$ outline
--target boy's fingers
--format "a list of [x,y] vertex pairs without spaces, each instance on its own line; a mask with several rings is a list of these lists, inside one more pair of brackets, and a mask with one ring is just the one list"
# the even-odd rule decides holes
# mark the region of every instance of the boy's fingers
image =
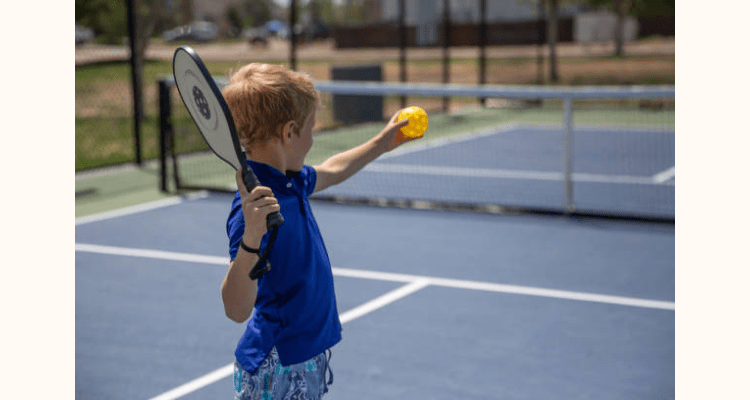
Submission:
[[397,110],[392,116],[390,120],[390,122],[396,122],[397,119],[402,110]]
[[269,196],[264,196],[250,203],[248,203],[253,205],[257,208],[259,208],[275,204],[278,204],[277,198]]
[[261,207],[258,207],[258,210],[263,212],[266,215],[276,211],[280,211],[280,206],[277,202],[273,204],[269,204]]
[[270,188],[263,186],[257,186],[251,191],[250,195],[251,201],[256,201],[262,198],[267,197],[274,198],[275,201],[275,199],[272,191]]

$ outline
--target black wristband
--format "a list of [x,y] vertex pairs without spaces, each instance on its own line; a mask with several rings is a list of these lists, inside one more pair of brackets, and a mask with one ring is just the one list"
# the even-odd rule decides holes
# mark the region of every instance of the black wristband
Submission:
[[248,246],[244,243],[244,239],[241,239],[240,243],[240,247],[244,250],[250,253],[259,254],[260,254],[260,249],[255,249]]

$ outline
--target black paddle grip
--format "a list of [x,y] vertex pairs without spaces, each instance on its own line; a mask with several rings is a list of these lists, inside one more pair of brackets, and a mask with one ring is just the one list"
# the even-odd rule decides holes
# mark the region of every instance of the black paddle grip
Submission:
[[[260,182],[252,171],[250,167],[246,165],[243,171],[243,179],[248,192],[254,188],[260,185]],[[267,215],[267,229],[270,231],[280,226],[284,223],[284,219],[280,212],[277,211]]]

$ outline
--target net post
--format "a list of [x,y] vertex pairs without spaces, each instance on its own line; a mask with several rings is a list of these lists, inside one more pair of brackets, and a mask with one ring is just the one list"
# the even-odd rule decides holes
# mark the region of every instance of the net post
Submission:
[[159,145],[160,161],[159,165],[160,173],[160,189],[164,192],[168,192],[167,167],[167,154],[169,150],[168,142],[172,132],[171,119],[171,109],[170,86],[166,78],[161,78],[158,82],[159,112],[159,120],[160,124],[159,135]]
[[573,213],[575,209],[573,198],[572,165],[572,151],[573,131],[572,120],[573,96],[567,96],[563,99],[564,113],[564,134],[563,145],[564,193],[563,211],[567,214]]

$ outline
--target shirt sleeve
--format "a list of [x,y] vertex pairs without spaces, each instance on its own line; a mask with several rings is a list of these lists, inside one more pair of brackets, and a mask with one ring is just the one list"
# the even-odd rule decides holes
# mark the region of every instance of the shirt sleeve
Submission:
[[306,186],[305,184],[306,191],[306,195],[309,196],[313,194],[315,188],[317,176],[316,170],[312,166],[306,165],[304,167],[307,176],[306,179]]
[[238,192],[232,203],[230,212],[227,221],[226,229],[229,240],[229,250],[230,260],[235,260],[239,247],[240,240],[241,240],[244,233],[244,217],[241,208],[241,200]]

